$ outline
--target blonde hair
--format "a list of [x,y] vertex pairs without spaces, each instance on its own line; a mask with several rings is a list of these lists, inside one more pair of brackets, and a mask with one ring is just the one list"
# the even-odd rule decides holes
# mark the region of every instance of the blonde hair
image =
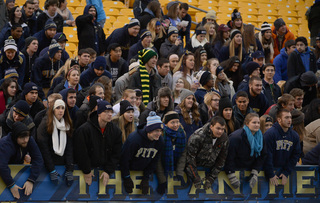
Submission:
[[221,97],[217,92],[211,91],[213,92],[207,92],[209,93],[205,94],[204,98],[204,102],[207,106],[209,110],[212,110],[211,103],[213,96],[218,96],[220,99]]
[[273,122],[273,118],[271,116],[267,115],[264,115],[260,117],[260,129],[263,135],[266,131],[265,126],[266,123],[266,119],[269,118],[272,120],[272,124]]
[[[234,38],[230,41],[229,42],[229,58],[233,57],[234,55],[235,57],[235,38]],[[241,61],[242,60],[242,56],[243,52],[242,54],[243,43],[241,43],[239,47],[238,57]]]
[[153,42],[158,38],[163,38],[163,36],[165,32],[165,30],[163,26],[161,24],[161,29],[159,34],[157,35],[155,31],[156,27],[156,23],[157,21],[161,22],[159,18],[153,18],[147,25],[147,31],[148,29],[151,33],[152,37],[152,42]]
[[70,69],[71,61],[73,59],[69,58],[65,63],[57,72],[52,79],[51,82],[50,86],[52,86],[53,81],[54,79],[63,75],[63,78],[66,78],[66,76]]
[[135,131],[135,126],[134,121],[130,122],[129,121],[127,125],[126,126],[125,121],[124,114],[120,116],[120,113],[118,113],[113,119],[114,122],[118,122],[118,126],[120,129],[122,133],[122,143],[124,143],[130,134]]
[[212,25],[217,26],[212,22],[207,22],[204,26],[204,27],[206,31],[206,37],[207,41],[211,44],[213,44],[216,37],[216,31],[214,28],[214,33],[211,37],[209,33],[210,27]]

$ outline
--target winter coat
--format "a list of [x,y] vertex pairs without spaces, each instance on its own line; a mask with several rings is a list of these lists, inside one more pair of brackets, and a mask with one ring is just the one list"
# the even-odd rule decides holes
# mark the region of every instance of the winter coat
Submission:
[[22,18],[24,23],[26,23],[29,28],[30,32],[30,36],[34,35],[37,31],[37,19],[35,14],[33,13],[31,17],[28,18],[25,13],[24,7],[21,9],[22,13]]
[[308,46],[306,49],[306,52],[302,53],[299,53],[296,48],[293,52],[292,52],[288,58],[287,65],[287,71],[288,77],[289,79],[301,73],[303,73],[309,71],[309,70],[314,72],[314,74],[317,70],[316,63],[316,59],[314,54],[310,49]]
[[[21,25],[23,29],[23,33],[19,39],[15,39],[15,41],[19,50],[22,50],[25,46],[25,39],[30,36],[30,32],[28,27],[26,23],[21,24]],[[10,35],[11,37],[11,29],[12,27],[11,22],[8,22],[3,28],[1,31],[0,36],[0,47],[3,47],[5,43],[5,39],[6,41]]]
[[[308,27],[310,31],[311,38],[316,38],[319,32],[320,22],[320,3],[319,1],[315,1],[315,3],[311,6],[309,15],[307,16],[308,22]],[[314,44],[311,44],[311,46],[314,46]],[[313,42],[313,40],[310,41]]]
[[[67,136],[67,141],[63,156],[60,156],[54,153],[53,146],[52,135],[47,132],[48,127],[47,125],[47,121],[48,117],[46,116],[41,122],[38,128],[37,129],[37,142],[44,160],[45,166],[48,172],[51,172],[55,170],[55,165],[65,165],[66,167],[66,171],[73,171],[73,144],[71,136]],[[58,135],[60,134],[60,130],[58,128]]]
[[[130,60],[133,59],[138,59],[138,52],[141,50],[145,49],[142,44],[140,39],[138,42],[132,45],[129,49],[129,53],[127,58],[127,62],[130,63]],[[158,53],[158,52],[155,47],[149,47],[152,49],[157,53]]]
[[189,140],[189,138],[195,131],[203,126],[202,121],[201,123],[201,119],[197,124],[192,118],[192,124],[187,124],[185,121],[181,112],[181,110],[180,106],[176,106],[175,110],[179,115],[179,120],[181,124],[182,125],[185,132],[186,132],[187,140]]
[[147,8],[143,9],[145,10],[136,18],[139,20],[140,24],[140,30],[147,29],[147,24],[154,18],[156,18],[155,14],[149,9]]
[[274,52],[273,48],[274,44],[273,38],[271,38],[270,44],[261,44],[263,43],[262,40],[262,33],[260,32],[255,34],[256,39],[258,39],[263,50],[262,51],[264,52],[265,58],[265,64],[267,63],[271,63],[273,59]]
[[238,87],[237,91],[243,91],[243,90],[248,88],[249,86],[249,82],[250,78],[249,75],[245,75],[243,78],[243,79],[240,83]]
[[130,77],[129,73],[126,73],[124,74],[115,81],[115,85],[114,88],[116,100],[118,100],[122,98],[123,93],[128,87],[130,79]]
[[95,72],[94,73],[94,68],[93,66],[94,62],[90,64],[88,69],[81,73],[80,78],[80,85],[84,88],[89,87],[91,83],[95,81],[99,78],[104,75],[105,76],[109,77],[111,79],[112,77],[110,72],[106,70],[104,70],[104,72],[101,76],[97,76]]
[[210,113],[208,108],[206,104],[203,101],[203,103],[199,105],[199,109],[200,117],[202,124],[206,125],[205,124],[211,119],[212,116],[213,117],[215,112],[212,113],[214,114],[210,117],[209,117],[209,113]]
[[26,64],[25,67],[25,73],[24,78],[23,85],[29,82],[30,82],[31,76],[31,74],[34,69],[35,61],[38,57],[35,52],[32,57],[30,57],[26,50],[26,48],[21,51],[24,54],[26,62],[24,63]]
[[106,70],[110,72],[112,76],[112,84],[113,88],[115,85],[115,81],[123,75],[129,71],[128,68],[128,64],[123,58],[119,58],[121,59],[115,63],[112,62],[110,58],[110,56],[109,54],[105,56],[105,58],[107,63]]
[[151,174],[155,171],[158,161],[161,155],[162,150],[164,146],[164,141],[161,135],[158,140],[151,141],[147,136],[146,127],[143,125],[139,125],[136,131],[135,131],[129,135],[122,148],[121,155],[120,163],[121,175],[122,177],[126,177],[130,175],[130,170],[143,171],[144,178],[148,179]]
[[273,25],[271,29],[272,31],[272,37],[274,41],[274,48],[273,46],[274,50],[274,57],[276,57],[279,53],[280,55],[280,50],[283,48],[285,48],[285,43],[290,40],[295,40],[294,34],[288,29],[288,28],[287,26],[287,31],[285,35],[284,36],[282,43],[282,45],[280,45],[280,42],[279,44],[277,33],[274,26]]
[[172,91],[173,81],[173,77],[171,73],[170,72],[165,76],[164,77],[159,74],[158,69],[156,69],[157,74],[160,76],[161,80],[161,87],[169,87]]
[[302,164],[305,165],[318,165],[319,167],[320,163],[319,161],[320,159],[320,144],[318,144],[308,152],[302,159]]
[[264,162],[265,159],[267,155],[267,151],[265,143],[263,143],[263,148],[260,153],[260,155],[256,157],[255,155],[251,156],[250,155],[251,151],[251,147],[246,134],[245,130],[242,128],[239,129],[230,134],[229,138],[229,142],[228,155],[226,161],[225,167],[224,169],[228,175],[229,174],[234,173],[236,169],[247,169],[251,170],[254,169],[258,171],[262,169]]
[[[196,177],[199,177],[197,167],[202,166],[200,167],[210,168],[210,172],[206,175],[214,180],[218,177],[219,172],[221,171],[224,166],[227,157],[228,151],[229,141],[228,137],[225,133],[219,138],[213,138],[212,133],[210,129],[210,123],[208,123],[193,133],[188,142],[187,151],[186,171],[187,175],[193,179]],[[214,140],[215,142],[213,146]]]
[[38,46],[37,55],[39,55],[42,50],[47,47],[51,44],[52,38],[47,38],[46,34],[45,36],[45,32],[46,31],[42,30],[38,32],[33,35],[33,36],[37,38],[38,42]]
[[[71,57],[69,55],[65,49],[63,49],[61,55],[61,60],[63,63],[67,62],[65,61]],[[49,51],[49,47],[44,48],[40,53],[39,56],[40,57],[44,55]]]
[[250,113],[255,113],[252,108],[248,105],[247,110],[245,115],[242,114],[237,105],[235,105],[234,104],[233,109],[234,118],[237,120],[241,127],[244,125],[244,121],[247,114],[248,115]]
[[269,103],[269,107],[270,106],[277,103],[278,99],[282,94],[281,95],[281,90],[279,86],[274,82],[272,85],[273,85],[273,89],[271,89],[271,85],[268,83],[263,79],[262,81],[263,85],[263,92],[265,95]]
[[184,52],[183,53],[183,49],[182,44],[178,46],[175,46],[177,45],[171,43],[168,39],[165,39],[165,42],[161,44],[160,51],[160,57],[164,58],[168,58],[168,56],[172,54],[176,54],[180,57],[182,56]]
[[6,22],[7,21],[6,16],[6,9],[7,11],[4,0],[0,0],[0,29],[2,29]]
[[190,40],[190,31],[192,23],[192,21],[191,16],[187,13],[185,17],[181,19],[181,23],[183,21],[187,21],[189,22],[187,26],[185,31],[182,30],[184,29],[180,29],[179,32],[179,36],[181,36],[181,38],[182,42],[185,35],[185,42],[191,41]]
[[186,49],[189,51],[194,53],[199,47],[204,47],[205,44],[209,42],[208,41],[206,38],[201,42],[200,43],[196,37],[196,34],[194,34],[191,38],[186,44]]
[[279,55],[278,55],[274,58],[273,63],[275,66],[275,74],[273,80],[274,78],[275,83],[276,83],[281,80],[283,80],[287,81],[288,79],[287,71],[287,67],[288,55],[285,48],[282,48]]
[[[157,74],[156,73],[155,69],[151,69],[151,71],[149,74],[149,81],[150,79],[149,86],[150,90],[149,95],[149,101],[152,101],[154,97],[155,97],[158,95],[158,91],[161,87],[161,79],[159,75]],[[142,88],[140,76],[140,72],[138,69],[130,78],[128,88],[133,89],[138,89],[142,90]]]
[[[42,31],[40,30],[44,30],[46,22],[49,18],[49,16],[44,12],[40,14],[37,18],[37,32]],[[56,11],[55,15],[53,19],[54,22],[57,26],[57,32],[63,32],[63,25],[64,21],[62,16]]]
[[215,91],[213,92],[218,92],[212,88],[210,91],[208,91],[204,88],[203,87],[199,87],[195,92],[194,94],[197,101],[199,105],[203,103],[204,101],[204,97],[206,94]]
[[[229,47],[229,45],[221,47],[219,58],[220,63],[221,62],[226,60],[230,58]],[[246,56],[246,52],[243,46],[242,49],[242,58],[240,60],[242,63],[246,57],[244,56]],[[235,56],[238,56],[239,50],[240,52],[239,48],[236,48],[235,51]]]
[[11,60],[8,59],[5,52],[4,51],[3,47],[0,52],[0,78],[4,78],[6,70],[12,68],[16,69],[16,70],[19,75],[18,83],[22,88],[24,79],[26,62],[25,57],[22,53],[18,51],[15,55],[13,59]]
[[13,186],[15,182],[11,175],[11,171],[8,164],[23,164],[24,162],[25,154],[29,154],[32,160],[32,164],[30,168],[30,174],[27,180],[33,183],[35,183],[40,173],[43,166],[43,161],[41,153],[33,137],[30,137],[26,148],[22,148],[17,144],[16,139],[18,138],[12,138],[11,132],[9,135],[1,139],[0,140],[0,175],[3,181],[7,186],[9,188]]
[[219,92],[222,98],[223,97],[228,97],[230,100],[235,95],[235,91],[233,85],[233,81],[229,81],[229,78],[228,80],[226,75],[225,78],[226,76],[226,80],[222,82],[219,82],[218,84]]
[[[86,48],[90,48],[94,49],[97,53],[97,57],[98,56],[105,52],[106,48],[105,39],[106,37],[102,27],[101,26],[96,20],[93,23],[93,16],[90,14],[88,14],[89,8],[93,5],[89,4],[85,7],[83,14],[83,15],[78,16],[76,19],[77,33],[79,42],[78,46],[78,50],[84,49]],[[97,17],[98,19],[98,15],[97,13]]]
[[304,136],[303,143],[303,152],[305,155],[320,143],[320,119],[317,119],[309,124],[305,127],[306,131],[306,135]]
[[96,167],[100,167],[104,171],[110,175],[114,172],[120,160],[121,151],[122,143],[122,135],[121,130],[117,127],[111,122],[108,122],[105,127],[104,133],[102,133],[98,120],[98,115],[96,111],[90,115],[90,119],[84,124],[78,128],[74,135],[74,153],[75,159],[78,164],[79,168],[83,171],[84,174],[89,174],[92,168]]
[[129,34],[128,29],[128,25],[123,26],[125,27],[119,28],[114,30],[111,34],[106,40],[106,47],[113,43],[118,43],[121,47],[122,51],[122,55],[123,59],[127,61],[128,59],[129,50],[131,46],[139,41],[139,35],[135,37],[130,35]]
[[[277,175],[284,174],[287,178],[291,173],[299,159],[301,152],[299,137],[299,135],[290,127],[287,132],[284,132],[280,125],[276,121],[270,129],[265,132],[264,137],[264,141],[267,147],[267,157],[264,164],[265,174],[267,178],[271,178]],[[281,168],[275,175],[274,171],[275,168]]]

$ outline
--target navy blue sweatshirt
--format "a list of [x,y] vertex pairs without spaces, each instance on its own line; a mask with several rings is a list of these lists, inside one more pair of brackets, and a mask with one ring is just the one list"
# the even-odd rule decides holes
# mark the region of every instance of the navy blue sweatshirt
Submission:
[[320,144],[318,144],[318,145],[308,152],[304,157],[303,159],[302,157],[302,164],[305,165],[320,165]]
[[130,170],[143,171],[144,173],[144,177],[149,177],[153,173],[155,169],[163,147],[164,147],[164,142],[162,136],[157,140],[152,141],[147,137],[147,133],[145,129],[146,129],[144,125],[139,125],[137,130],[130,134],[128,138],[125,142],[123,146],[121,154],[120,165],[122,177],[126,177],[130,174]]
[[112,77],[110,72],[106,70],[104,70],[104,73],[100,76],[99,76],[95,74],[93,66],[94,62],[90,64],[88,69],[81,73],[80,78],[80,85],[84,88],[90,86],[90,84],[94,81],[95,81],[100,77],[104,75],[110,78],[111,79]]
[[281,126],[276,121],[270,129],[265,132],[264,137],[264,141],[267,146],[267,157],[264,165],[266,177],[271,178],[275,176],[274,169],[279,168],[281,169],[277,173],[277,175],[283,174],[288,177],[298,161],[301,153],[300,143],[299,139],[299,135],[291,128],[286,132],[284,132]]

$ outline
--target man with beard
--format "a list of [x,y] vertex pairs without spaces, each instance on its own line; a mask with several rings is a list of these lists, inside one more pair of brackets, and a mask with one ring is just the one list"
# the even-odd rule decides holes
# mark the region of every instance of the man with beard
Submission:
[[[27,126],[21,122],[15,122],[13,125],[13,131],[9,135],[4,138],[0,140],[0,175],[4,182],[10,190],[14,198],[19,199],[20,197],[19,190],[25,189],[24,194],[28,196],[32,194],[33,185],[40,174],[41,169],[43,166],[43,161],[42,156],[38,147],[34,139],[30,134],[29,130]],[[23,164],[25,157],[26,159],[27,152],[30,156],[32,161],[32,165],[29,177],[24,184],[22,188],[17,185],[11,175],[11,171],[7,164]]]
[[[280,109],[277,114],[277,121],[264,135],[264,139],[267,146],[267,158],[264,165],[265,170],[266,178],[268,178],[271,184],[276,186],[279,184],[278,180],[282,178],[281,184],[284,185],[287,183],[288,175],[290,175],[296,164],[298,162],[301,151],[300,145],[299,136],[291,127],[292,121],[292,117],[290,111],[286,109]],[[274,172],[274,168],[280,168],[275,174]]]

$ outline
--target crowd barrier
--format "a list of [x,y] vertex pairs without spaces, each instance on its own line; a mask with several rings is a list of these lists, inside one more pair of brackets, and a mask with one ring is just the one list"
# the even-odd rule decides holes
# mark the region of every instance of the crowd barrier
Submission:
[[[225,200],[229,201],[234,200],[238,201],[251,200],[259,201],[264,200],[301,200],[305,201],[308,200],[319,201],[320,188],[319,185],[319,167],[315,166],[300,166],[296,167],[289,177],[286,185],[273,186],[265,179],[263,170],[259,174],[259,181],[255,187],[251,189],[248,180],[251,171],[236,171],[236,175],[240,180],[241,184],[240,188],[236,189],[232,188],[228,179],[225,173],[221,172],[211,188],[205,191],[203,188],[197,190],[192,184],[184,185],[174,177],[168,177],[167,192],[163,195],[156,193],[157,183],[157,179],[155,175],[149,180],[150,188],[148,195],[142,195],[139,186],[142,176],[142,172],[138,171],[131,171],[131,177],[134,183],[135,187],[132,194],[127,194],[124,189],[121,179],[121,173],[118,169],[110,178],[108,185],[104,187],[98,175],[103,171],[96,169],[93,170],[95,176],[91,186],[86,185],[81,170],[76,169],[73,173],[74,177],[74,181],[71,187],[67,187],[63,175],[65,170],[64,166],[57,166],[56,169],[61,176],[59,184],[55,185],[51,182],[47,171],[44,168],[34,185],[33,192],[30,196],[24,196],[24,190],[20,191],[21,196],[19,201],[27,202],[48,201],[107,201],[176,201],[197,200],[201,201],[210,200],[220,201]],[[10,165],[11,173],[18,186],[22,187],[30,173],[30,165]],[[6,186],[0,177],[0,201],[15,201],[10,191]],[[201,178],[205,177],[205,171],[198,171]],[[184,178],[187,179],[185,174]]]

